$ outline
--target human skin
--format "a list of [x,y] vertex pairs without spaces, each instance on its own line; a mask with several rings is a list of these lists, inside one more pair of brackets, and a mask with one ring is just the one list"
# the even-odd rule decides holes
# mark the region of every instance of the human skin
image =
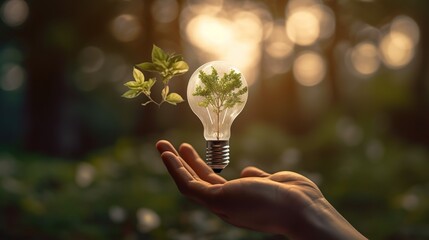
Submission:
[[295,172],[283,171],[272,174],[267,173],[255,167],[248,167],[242,170],[240,178],[228,181],[213,171],[199,156],[192,146],[185,143],[181,145],[178,152],[170,142],[161,139],[156,146],[166,167],[176,184],[180,192],[188,198],[207,208],[222,219],[227,222],[238,227],[259,231],[285,235],[293,239],[366,239],[344,218],[335,209],[325,198],[317,186],[309,179]]

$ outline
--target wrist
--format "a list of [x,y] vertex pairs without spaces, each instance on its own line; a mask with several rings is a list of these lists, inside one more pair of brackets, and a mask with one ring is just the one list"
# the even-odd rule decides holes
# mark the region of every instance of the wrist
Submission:
[[321,198],[316,200],[299,214],[298,220],[291,231],[291,237],[294,239],[366,239],[363,235],[358,232],[341,214],[337,212],[333,206],[324,198]]

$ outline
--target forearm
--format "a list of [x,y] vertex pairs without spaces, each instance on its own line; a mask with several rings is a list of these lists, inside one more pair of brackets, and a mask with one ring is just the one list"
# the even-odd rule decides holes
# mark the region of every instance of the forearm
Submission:
[[307,208],[302,212],[302,218],[291,233],[291,237],[294,239],[300,239],[304,240],[311,239],[354,239],[367,239],[352,226],[342,215],[338,213],[326,199],[322,198],[315,202],[314,205]]

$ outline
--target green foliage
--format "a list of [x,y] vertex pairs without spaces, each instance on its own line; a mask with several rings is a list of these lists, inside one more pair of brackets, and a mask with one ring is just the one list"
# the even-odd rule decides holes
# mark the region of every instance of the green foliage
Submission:
[[[187,63],[183,59],[181,55],[171,54],[166,53],[160,48],[153,44],[152,55],[152,62],[146,62],[138,64],[134,67],[133,72],[134,81],[130,81],[124,84],[124,85],[130,89],[122,95],[122,97],[129,98],[134,98],[143,93],[149,100],[141,105],[146,105],[150,103],[153,103],[160,106],[165,102],[175,105],[184,101],[182,97],[177,93],[169,92],[169,81],[174,77],[187,72],[189,68]],[[158,102],[151,97],[151,89],[157,81],[156,78],[151,78],[146,81],[143,71],[158,73],[162,78],[163,88],[161,92],[161,100]]]
[[229,73],[225,73],[222,78],[219,79],[219,76],[217,71],[213,66],[211,74],[207,74],[200,70],[199,77],[204,85],[205,86],[199,85],[197,86],[193,96],[200,96],[204,98],[199,104],[199,106],[204,107],[212,106],[214,112],[218,114],[225,109],[234,107],[237,104],[243,103],[240,96],[246,93],[248,89],[245,87],[241,88],[242,86],[241,77],[241,73],[236,73],[233,69]]
[[193,96],[200,96],[204,98],[201,102],[197,103],[202,107],[206,107],[211,106],[213,110],[217,117],[217,137],[219,140],[220,126],[220,113],[225,109],[234,107],[237,104],[242,104],[243,102],[240,97],[248,91],[247,87],[242,87],[241,74],[236,72],[232,69],[229,73],[225,73],[220,79],[218,72],[213,66],[211,74],[207,74],[201,70],[199,73],[199,77],[204,86],[200,85],[196,86],[195,93],[194,91]]
[[[192,239],[200,239],[204,238],[229,240],[260,239],[264,234],[238,229],[225,223],[215,215],[185,199],[178,190],[165,169],[154,145],[154,139],[148,139],[144,142],[123,138],[109,148],[89,154],[84,160],[74,161],[63,159],[52,159],[44,156],[21,154],[6,155],[0,148],[0,239],[84,239],[89,240],[132,239],[178,239],[185,235]],[[137,214],[140,209],[150,209],[155,213],[143,218]],[[160,223],[153,225],[152,217],[159,217]],[[189,132],[179,131],[173,133],[182,136]],[[200,132],[194,132],[190,136],[199,136]],[[7,160],[4,156],[10,156]]]

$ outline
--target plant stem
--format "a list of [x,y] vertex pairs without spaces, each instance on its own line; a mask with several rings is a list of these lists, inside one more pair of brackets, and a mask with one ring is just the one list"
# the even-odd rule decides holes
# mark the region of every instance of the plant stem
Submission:
[[160,102],[159,103],[153,100],[150,95],[148,95],[144,94],[148,97],[149,101],[150,102],[151,102],[155,104],[159,107],[161,106],[161,104],[165,101],[163,100]]

